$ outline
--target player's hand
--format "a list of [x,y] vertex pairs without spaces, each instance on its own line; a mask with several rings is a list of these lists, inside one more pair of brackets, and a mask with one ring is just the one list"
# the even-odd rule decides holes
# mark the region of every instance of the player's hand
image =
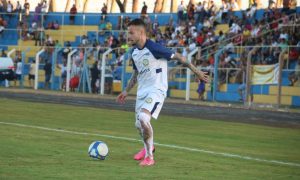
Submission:
[[198,71],[197,74],[198,78],[204,81],[204,82],[208,82],[209,78],[208,72]]
[[118,103],[124,104],[125,102],[125,100],[128,94],[126,91],[122,91],[124,92],[121,92],[118,96],[116,100]]

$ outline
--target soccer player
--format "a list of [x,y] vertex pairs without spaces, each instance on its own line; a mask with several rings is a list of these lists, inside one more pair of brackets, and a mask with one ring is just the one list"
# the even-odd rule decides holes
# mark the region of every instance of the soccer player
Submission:
[[140,161],[140,166],[150,166],[155,164],[153,153],[155,149],[153,143],[153,130],[150,122],[151,118],[157,119],[165,99],[168,87],[167,68],[167,61],[172,60],[177,60],[184,65],[191,69],[198,77],[204,81],[208,82],[208,75],[204,72],[200,71],[183,57],[179,54],[175,53],[163,46],[147,39],[146,31],[146,25],[142,19],[133,19],[128,25],[128,40],[133,46],[131,54],[134,70],[127,86],[125,90],[118,95],[117,102],[124,104],[129,91],[133,88],[136,83],[138,84],[135,113],[136,113],[136,120],[135,125],[139,132],[144,142],[144,148],[134,156],[134,159]]

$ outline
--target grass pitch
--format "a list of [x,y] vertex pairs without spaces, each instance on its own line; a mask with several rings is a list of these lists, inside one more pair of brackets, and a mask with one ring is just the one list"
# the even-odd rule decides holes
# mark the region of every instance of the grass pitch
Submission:
[[[134,113],[130,112],[84,107],[77,107],[66,105],[35,103],[4,99],[0,99],[0,179],[108,179],[300,179],[300,129],[278,128],[246,124],[168,116],[161,115],[158,121],[152,121],[154,131],[156,146],[155,158],[157,163],[152,167],[139,167],[137,162],[132,159],[133,155],[142,147],[138,134],[134,126]],[[103,161],[90,159],[87,154],[88,147],[93,140],[100,140],[107,143],[110,149],[108,158]]]

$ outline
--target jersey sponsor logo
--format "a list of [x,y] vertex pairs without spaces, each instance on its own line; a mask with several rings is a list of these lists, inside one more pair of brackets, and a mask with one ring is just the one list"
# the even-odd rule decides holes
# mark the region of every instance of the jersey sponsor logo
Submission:
[[149,97],[145,99],[145,102],[149,104],[152,103],[153,99],[150,97]]
[[148,68],[146,69],[145,69],[139,72],[141,73],[138,74],[142,74],[141,75],[150,71],[150,69]]

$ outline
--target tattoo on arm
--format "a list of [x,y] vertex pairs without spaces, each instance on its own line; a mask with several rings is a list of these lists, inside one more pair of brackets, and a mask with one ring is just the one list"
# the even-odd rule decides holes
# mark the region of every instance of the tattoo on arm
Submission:
[[131,79],[130,79],[128,84],[126,88],[127,93],[128,92],[134,87],[137,82],[137,77],[138,73],[135,69],[132,74]]
[[180,54],[176,53],[173,58],[174,59],[176,59],[177,60],[185,66],[189,68],[193,73],[197,74],[199,71],[192,63],[188,62],[188,60],[182,56]]

